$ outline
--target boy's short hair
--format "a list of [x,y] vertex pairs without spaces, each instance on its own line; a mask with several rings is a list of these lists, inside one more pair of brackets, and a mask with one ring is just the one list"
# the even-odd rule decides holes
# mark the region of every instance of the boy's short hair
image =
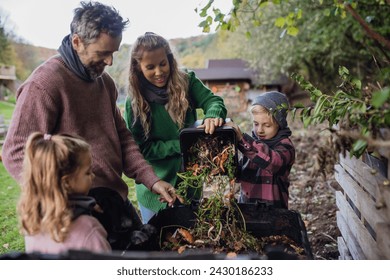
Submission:
[[254,105],[259,105],[263,107],[270,112],[278,124],[281,129],[288,127],[287,120],[287,110],[289,107],[289,103],[286,95],[280,92],[274,91],[270,91],[272,92],[267,92],[263,93],[256,97],[252,103],[251,112]]
[[267,108],[263,106],[258,104],[255,104],[250,107],[250,112],[252,115],[253,116],[258,114],[265,113],[271,117],[271,122],[273,123],[277,123],[276,120],[271,112]]

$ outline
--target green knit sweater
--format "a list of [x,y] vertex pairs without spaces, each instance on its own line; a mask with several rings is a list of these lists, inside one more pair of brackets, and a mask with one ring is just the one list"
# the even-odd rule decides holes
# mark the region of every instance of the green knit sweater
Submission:
[[[139,122],[132,126],[133,118],[131,105],[131,101],[128,97],[125,104],[125,109],[124,116],[127,126],[133,134],[134,138],[140,147],[142,153],[147,161],[152,165],[155,172],[159,178],[175,186],[177,179],[177,174],[180,170],[182,163],[179,140],[179,135],[180,131],[178,126],[171,118],[164,105],[154,103],[150,103],[151,115],[151,128],[149,138],[145,141],[143,137],[143,129]],[[213,94],[195,75],[193,71],[188,71],[189,85],[190,107],[186,114],[184,127],[189,127],[195,123],[197,115],[196,108],[202,108],[206,118],[226,118],[227,111],[222,98]],[[136,191],[137,199],[143,206],[156,212],[166,207],[166,203],[161,203],[158,199],[158,195],[154,194],[142,184],[136,184]]]

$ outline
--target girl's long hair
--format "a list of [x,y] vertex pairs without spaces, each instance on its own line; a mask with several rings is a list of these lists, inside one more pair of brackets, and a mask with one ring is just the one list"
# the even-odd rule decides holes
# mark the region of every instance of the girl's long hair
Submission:
[[145,139],[149,137],[151,125],[149,117],[150,113],[150,107],[148,103],[142,96],[140,78],[143,74],[140,66],[140,62],[145,51],[153,51],[160,48],[164,49],[169,61],[170,69],[170,74],[167,86],[167,92],[169,96],[169,100],[167,106],[168,111],[180,128],[184,127],[186,112],[189,106],[188,96],[188,85],[189,83],[187,74],[179,69],[177,62],[172,53],[171,49],[167,40],[160,36],[151,32],[148,32],[137,38],[132,49],[131,53],[129,77],[129,94],[132,98],[131,104],[133,113],[133,126],[138,120],[143,128]]
[[44,138],[42,133],[35,132],[31,134],[27,140],[23,165],[22,176],[22,187],[21,196],[18,205],[18,210],[22,234],[33,235],[39,233],[49,233],[52,239],[58,242],[63,242],[68,234],[72,219],[72,211],[68,203],[68,195],[71,190],[62,180],[63,176],[74,174],[80,165],[81,155],[85,152],[90,151],[90,145],[81,139],[69,136],[55,135]]

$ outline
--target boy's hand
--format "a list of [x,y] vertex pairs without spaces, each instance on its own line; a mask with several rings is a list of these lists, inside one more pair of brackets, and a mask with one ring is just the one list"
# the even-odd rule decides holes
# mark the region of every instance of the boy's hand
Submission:
[[241,141],[243,137],[242,133],[240,129],[237,124],[236,124],[232,121],[228,121],[230,122],[225,123],[225,126],[229,126],[233,128],[235,130],[238,142],[239,141]]

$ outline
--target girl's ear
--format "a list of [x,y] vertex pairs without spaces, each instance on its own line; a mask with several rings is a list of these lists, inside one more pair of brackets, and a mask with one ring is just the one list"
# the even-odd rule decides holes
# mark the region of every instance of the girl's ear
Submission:
[[70,178],[71,179],[70,175],[66,175],[61,178],[61,185],[65,190],[68,193],[70,193],[72,188],[71,187],[71,182]]

